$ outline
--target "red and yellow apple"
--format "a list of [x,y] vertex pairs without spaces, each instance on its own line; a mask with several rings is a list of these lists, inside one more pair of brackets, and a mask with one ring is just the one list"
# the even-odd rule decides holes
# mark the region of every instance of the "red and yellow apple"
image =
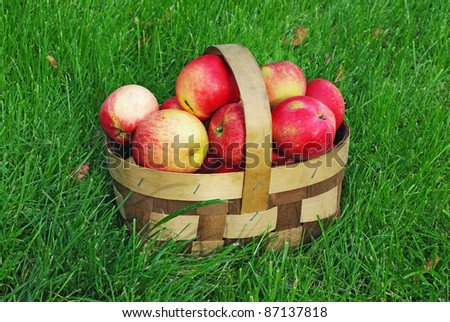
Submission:
[[337,87],[331,82],[325,79],[318,78],[311,80],[307,83],[306,92],[306,96],[312,97],[319,100],[331,110],[334,114],[336,121],[336,128],[339,128],[342,123],[344,118],[345,108],[345,104],[342,95]]
[[184,109],[179,102],[176,96],[174,96],[169,98],[162,103],[160,107],[160,110],[169,109],[175,109],[184,110]]
[[191,173],[196,171],[201,167],[208,150],[208,138],[206,129],[200,120],[188,112],[175,109],[167,109],[154,112],[151,117],[139,125],[134,135],[132,144],[132,154],[136,163],[141,166],[163,171],[182,172]]
[[333,112],[326,106],[319,101],[313,98],[305,96],[295,96],[284,100],[279,103],[272,112],[272,125],[273,139],[277,149],[283,153],[283,155],[297,160],[305,160],[314,158],[323,154],[331,148],[336,134],[336,122]]
[[243,159],[245,152],[245,140],[246,133],[245,128],[244,111],[241,103],[231,103],[222,106],[214,113],[209,124],[208,135],[210,146],[210,151],[223,160],[227,166],[235,166],[240,164]]
[[176,96],[185,110],[196,116],[201,120],[207,120],[217,108],[228,103],[238,102],[240,99],[240,93],[235,79],[229,67],[221,56],[213,54],[207,54],[196,58],[191,61],[182,69],[177,78],[176,83]]
[[304,95],[306,91],[306,79],[302,70],[295,64],[289,61],[281,61],[268,64],[260,67],[267,91],[271,109],[274,109],[277,104],[283,100],[290,97]]
[[148,116],[159,109],[157,100],[153,94],[146,88],[142,86],[133,84],[120,87],[111,93],[101,105],[99,115],[99,120],[102,128],[109,137],[115,141],[124,144],[128,144],[138,125],[144,120],[150,118]]

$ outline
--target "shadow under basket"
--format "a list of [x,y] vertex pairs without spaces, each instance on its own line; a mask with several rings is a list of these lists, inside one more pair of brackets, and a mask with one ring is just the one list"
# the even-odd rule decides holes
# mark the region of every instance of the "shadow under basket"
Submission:
[[[185,241],[188,246],[188,251],[195,256],[204,256],[221,247],[238,241],[243,243],[263,235],[269,235],[268,248],[283,248],[286,241],[292,248],[321,235],[321,225],[325,227],[339,215],[341,190],[348,154],[350,133],[348,125],[344,122],[337,131],[333,149],[321,156],[304,162],[272,167],[270,162],[264,162],[271,153],[264,142],[271,142],[271,113],[264,82],[257,63],[249,51],[241,45],[230,44],[209,47],[204,52],[222,55],[234,74],[240,90],[246,125],[246,155],[252,154],[252,160],[262,160],[247,164],[243,172],[208,174],[164,172],[138,166],[134,163],[129,150],[124,150],[123,146],[106,137],[106,155],[109,172],[113,180],[113,187],[120,213],[127,223],[133,222],[144,238],[155,238],[162,242],[171,239]],[[152,230],[153,226],[173,212],[196,203],[220,198],[226,202],[194,208],[168,221]]]

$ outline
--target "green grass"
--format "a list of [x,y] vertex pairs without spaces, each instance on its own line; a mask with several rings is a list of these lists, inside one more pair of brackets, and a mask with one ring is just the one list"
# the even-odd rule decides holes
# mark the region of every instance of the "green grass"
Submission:
[[[1,1],[2,38],[0,229],[0,300],[7,301],[445,301],[450,299],[450,264],[449,151],[449,40],[448,1],[317,1],[177,1],[16,1]],[[342,215],[340,220],[325,230],[322,237],[295,250],[262,253],[257,242],[241,248],[231,246],[216,254],[199,259],[179,254],[180,245],[169,243],[151,252],[139,252],[137,236],[130,235],[120,223],[112,191],[112,183],[105,166],[97,114],[101,103],[112,90],[129,82],[147,86],[161,101],[173,95],[176,76],[184,65],[211,44],[240,43],[249,48],[260,64],[287,59],[299,64],[308,79],[320,77],[335,81],[340,65],[343,71],[342,78],[336,81],[346,101],[346,118],[352,133],[349,159],[342,195]],[[307,40],[297,47],[284,43],[298,25],[308,28]],[[71,172],[85,162],[91,162],[89,177],[82,181],[72,180]],[[434,257],[441,258],[436,266],[424,271],[423,266]],[[60,65],[55,69],[45,58],[52,55]]]

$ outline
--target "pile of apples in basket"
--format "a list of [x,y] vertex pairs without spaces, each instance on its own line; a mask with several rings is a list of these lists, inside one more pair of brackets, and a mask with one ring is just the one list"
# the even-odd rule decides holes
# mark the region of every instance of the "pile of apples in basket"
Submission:
[[[102,104],[99,114],[100,124],[107,135],[113,140],[129,147],[134,161],[137,165],[162,171],[193,173],[221,173],[245,170],[245,127],[244,112],[237,83],[229,67],[220,55],[206,54],[192,60],[183,67],[176,80],[175,96],[168,98],[161,105],[150,90],[140,85],[125,85],[112,92]],[[343,97],[337,87],[329,80],[318,78],[307,81],[303,72],[294,62],[282,61],[268,64],[260,67],[266,88],[272,115],[272,166],[276,166],[299,162],[318,157],[332,149],[336,131],[343,121],[345,108]]]

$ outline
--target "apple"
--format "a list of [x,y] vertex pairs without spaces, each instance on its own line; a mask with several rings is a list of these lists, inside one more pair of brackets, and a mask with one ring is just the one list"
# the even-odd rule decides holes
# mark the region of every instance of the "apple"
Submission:
[[318,78],[311,80],[307,83],[306,92],[306,96],[312,97],[317,99],[329,108],[334,113],[336,120],[336,128],[339,128],[343,121],[344,117],[345,109],[345,105],[343,97],[340,92],[338,88],[330,81],[325,79]]
[[196,173],[206,174],[211,173],[213,172],[224,164],[223,160],[214,154],[208,153],[205,158],[201,166]]
[[303,96],[305,93],[307,84],[305,76],[302,70],[295,64],[289,61],[281,61],[268,64],[260,67],[268,95],[270,105],[272,110],[281,101],[287,98],[295,96]]
[[245,153],[245,140],[246,132],[245,127],[244,112],[242,103],[230,103],[222,106],[214,113],[210,121],[208,131],[208,136],[210,144],[210,151],[222,159],[223,159],[226,165],[231,166],[239,165],[242,161]]
[[227,173],[244,171],[245,167],[244,165],[240,164],[232,166],[228,166],[227,164],[223,163],[223,164],[213,171],[212,173]]
[[196,58],[189,62],[180,72],[176,80],[176,96],[185,110],[196,116],[201,120],[207,120],[217,108],[228,103],[238,102],[240,99],[240,95],[237,83],[229,67],[221,56],[213,54],[207,54]]
[[295,162],[296,161],[292,158],[281,154],[274,150],[272,150],[272,167],[277,166],[291,164]]
[[226,164],[223,159],[219,158],[216,154],[208,153],[201,167],[196,173],[204,174],[219,173],[224,173],[244,171],[245,167],[244,161],[237,165],[230,166]]
[[306,96],[295,96],[284,100],[279,103],[272,112],[272,122],[273,140],[278,150],[286,156],[298,160],[305,160],[317,157],[329,150],[333,143],[336,133],[336,122],[333,112],[326,106],[316,99]]
[[108,136],[115,141],[124,144],[128,144],[138,125],[150,115],[159,109],[158,102],[154,95],[145,87],[138,85],[131,84],[120,87],[111,93],[106,99],[100,107],[99,116],[100,125]]
[[208,150],[208,138],[206,129],[200,120],[188,112],[175,109],[167,109],[154,112],[151,117],[140,124],[137,128],[133,138],[132,147],[132,155],[137,165],[163,171],[182,172],[191,173],[197,171],[202,164]]
[[162,103],[160,107],[160,110],[169,109],[175,109],[184,110],[184,109],[179,102],[176,96],[174,96],[169,98]]

